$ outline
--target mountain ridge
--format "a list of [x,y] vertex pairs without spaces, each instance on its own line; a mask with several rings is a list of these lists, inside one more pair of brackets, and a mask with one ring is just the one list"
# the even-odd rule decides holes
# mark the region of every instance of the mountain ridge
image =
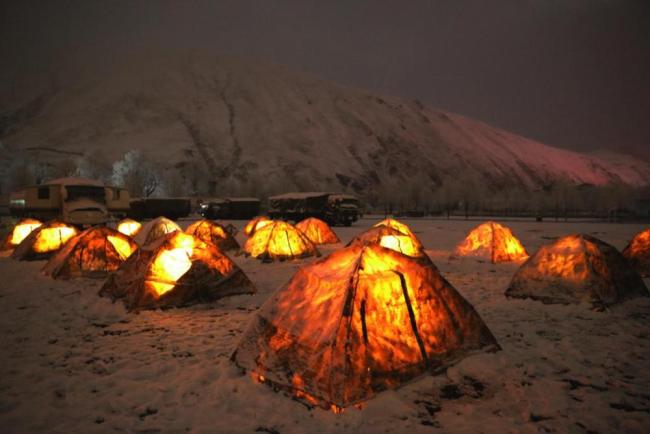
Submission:
[[48,161],[100,149],[111,163],[122,158],[126,152],[137,148],[164,172],[175,172],[183,183],[193,176],[207,177],[213,189],[237,183],[275,184],[276,189],[347,189],[362,195],[376,197],[392,185],[418,179],[423,188],[435,189],[447,180],[473,176],[493,190],[515,185],[530,190],[558,181],[593,184],[624,183],[635,187],[650,184],[650,163],[622,154],[589,155],[545,145],[473,119],[429,107],[416,100],[377,95],[272,64],[231,57],[180,56],[161,59],[148,59],[77,78],[72,74],[61,84],[34,91],[20,103],[5,104],[0,114],[0,140],[16,153],[27,153],[31,159]]

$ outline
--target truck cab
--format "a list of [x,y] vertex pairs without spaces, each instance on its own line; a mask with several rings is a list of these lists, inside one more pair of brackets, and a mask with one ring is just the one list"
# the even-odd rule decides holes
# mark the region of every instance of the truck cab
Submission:
[[333,221],[332,225],[339,225],[350,226],[351,224],[359,219],[360,211],[360,200],[354,196],[343,194],[333,194],[328,197],[328,213],[330,216],[330,220]]
[[83,178],[72,177],[55,179],[36,186],[31,186],[10,195],[10,213],[17,217],[31,217],[43,220],[57,219],[69,224],[82,226],[104,224],[110,219],[111,213],[124,209],[124,200],[128,209],[128,190],[112,187],[107,187],[101,182]]

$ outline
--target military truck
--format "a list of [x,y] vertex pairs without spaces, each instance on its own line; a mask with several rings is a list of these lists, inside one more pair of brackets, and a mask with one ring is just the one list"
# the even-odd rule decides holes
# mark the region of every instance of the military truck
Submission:
[[231,197],[229,198],[215,198],[206,203],[203,203],[200,210],[200,214],[205,218],[212,219],[249,219],[259,215],[261,202],[258,198],[236,197]]
[[70,177],[51,180],[39,185],[27,187],[22,190],[10,194],[9,203],[10,215],[19,218],[30,217],[45,221],[52,219],[57,219],[69,224],[84,226],[91,225],[104,224],[112,218],[119,218],[125,216],[129,208],[129,194],[127,189],[104,185],[102,182],[90,179],[75,177]]
[[295,221],[299,221],[305,218],[314,217],[321,219],[332,225],[340,225],[349,226],[359,218],[359,201],[356,197],[349,195],[319,192],[309,192],[307,193],[290,193],[269,197],[269,210],[268,214],[271,218]]
[[356,221],[362,216],[362,209],[360,201],[356,196],[344,194],[333,194],[328,197],[328,210],[333,215],[334,223],[329,224],[341,224],[347,226]]

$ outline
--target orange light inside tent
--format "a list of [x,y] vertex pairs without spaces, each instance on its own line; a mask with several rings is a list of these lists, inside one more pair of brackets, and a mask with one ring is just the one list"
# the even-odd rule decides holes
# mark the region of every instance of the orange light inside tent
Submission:
[[219,226],[213,225],[215,226],[211,226],[212,235],[214,236],[215,235],[220,238],[224,239],[227,238],[227,235],[223,228]]
[[[426,364],[431,357],[446,353],[463,342],[458,333],[459,325],[451,318],[462,318],[461,312],[468,307],[455,303],[444,303],[436,294],[439,290],[433,286],[435,269],[427,264],[373,243],[353,245],[333,253],[324,260],[313,263],[299,270],[284,290],[277,293],[273,305],[274,317],[264,317],[272,326],[258,336],[260,352],[250,361],[252,373],[267,373],[269,383],[276,381],[290,389],[295,397],[338,413],[344,410],[341,404],[357,402],[365,396],[373,395],[379,380],[384,387],[398,386],[402,380],[399,375],[387,376],[383,374]],[[339,369],[346,371],[345,381],[332,386],[333,377],[339,375]],[[281,376],[271,377],[272,370],[286,363],[287,367]]]
[[456,254],[463,256],[486,256],[490,258],[492,262],[520,261],[526,259],[528,255],[522,244],[512,233],[508,228],[497,223],[487,222],[473,229],[463,241],[456,247]]
[[160,251],[154,260],[150,269],[150,275],[146,281],[156,296],[160,296],[173,289],[177,281],[190,269],[192,264],[191,259],[193,254],[194,244],[194,237],[179,232],[175,237],[170,240],[172,244],[171,248]]
[[477,250],[484,248],[489,249],[492,245],[492,230],[489,224],[482,224],[474,230],[470,232],[461,245],[458,246],[457,251],[460,255],[467,255],[471,254]]
[[114,236],[108,235],[107,239],[113,246],[120,257],[121,260],[126,260],[135,250],[129,242],[121,238]]
[[[553,245],[553,250],[548,250],[545,255],[541,255],[537,267],[541,272],[555,276],[573,282],[581,282],[588,278],[591,272],[590,267],[603,276],[610,275],[604,263],[604,259],[596,246],[588,242],[584,242],[581,238],[570,236],[562,239]],[[541,249],[548,249],[545,247]]]
[[258,230],[273,223],[273,221],[271,220],[259,220],[254,227],[254,231]]
[[127,219],[119,223],[117,227],[118,231],[128,236],[133,236],[139,231],[142,226],[139,222],[132,220]]
[[[415,363],[421,360],[421,355],[415,335],[408,332],[411,321],[409,312],[406,308],[405,297],[412,301],[416,300],[414,289],[418,285],[406,277],[395,272],[399,269],[402,261],[391,255],[383,254],[380,250],[367,249],[362,257],[361,267],[358,275],[359,279],[356,285],[356,292],[360,296],[359,300],[365,300],[365,321],[366,327],[369,332],[367,350],[370,358],[376,361],[376,365],[381,371],[390,369],[391,365],[407,365]],[[414,321],[420,323],[421,312],[419,303],[412,302],[411,305]],[[360,356],[352,361],[360,371],[366,365],[366,361]],[[435,321],[435,313],[430,310],[429,315],[434,315],[429,319]]]
[[298,230],[286,222],[278,221],[270,221],[265,223],[263,227],[258,226],[254,233],[246,242],[244,249],[247,253],[256,258],[264,254],[268,254],[273,257],[295,257],[301,255],[313,247],[310,241]]
[[12,233],[12,236],[9,242],[11,245],[16,246],[22,242],[33,230],[43,225],[42,223],[36,220],[26,220],[16,225]]
[[381,237],[380,241],[380,245],[412,257],[421,257],[422,253],[418,245],[409,236],[403,235],[399,236],[393,235],[386,235]]
[[60,227],[55,227],[42,229],[38,234],[33,247],[34,251],[38,253],[46,253],[58,250],[71,238],[76,235],[78,231],[73,227],[67,227],[64,226]]
[[261,217],[257,217],[248,222],[244,229],[245,234],[249,236],[253,234],[257,230],[273,222],[269,218],[262,216]]
[[322,235],[320,231],[316,228],[312,226],[311,226],[306,229],[301,229],[306,236],[313,242],[316,244],[322,244],[323,242]]
[[251,375],[252,379],[256,382],[260,383],[264,383],[266,380],[264,376],[255,372],[252,372]]
[[[291,292],[285,293],[286,299],[281,302],[280,308],[286,307],[288,313],[297,307],[313,309],[313,316],[320,320],[301,324],[299,337],[280,330],[267,341],[274,354],[281,354],[298,341],[313,339],[317,341],[326,331],[339,328],[339,318],[334,315],[323,315],[322,312],[330,307],[333,300],[340,297],[340,282],[348,277],[347,270],[358,267],[357,279],[353,282],[355,299],[350,306],[352,329],[359,334],[358,339],[365,340],[364,350],[353,354],[346,362],[354,372],[370,371],[368,364],[371,360],[373,368],[380,372],[388,372],[396,366],[410,366],[422,362],[422,354],[417,337],[412,331],[412,324],[438,324],[438,318],[444,315],[440,306],[430,303],[419,303],[417,291],[423,283],[420,269],[413,274],[408,271],[408,258],[387,253],[384,249],[367,247],[360,256],[353,249],[348,256],[341,255],[336,268],[311,268],[307,282],[314,278],[313,292],[301,293],[294,298]],[[324,402],[309,393],[303,378],[295,372],[291,379],[292,389],[295,396],[314,404]],[[312,382],[329,377],[330,366],[328,362],[312,368]],[[444,345],[444,341],[436,344],[436,339],[425,326],[419,332],[426,334],[430,346]],[[340,413],[344,408],[333,405],[328,407],[335,413]],[[329,281],[318,279],[319,275],[328,276]],[[365,386],[349,384],[350,389]],[[327,291],[325,285],[332,284],[331,291]],[[264,372],[261,364],[256,372]]]
[[317,245],[324,244],[331,244],[341,242],[326,222],[316,218],[308,218],[297,223],[295,227],[303,232],[308,239]]
[[186,231],[186,233],[191,234],[195,236],[204,241],[212,240],[213,238],[224,239],[228,238],[228,235],[225,231],[220,225],[212,223],[208,221],[200,221],[191,225]]
[[319,403],[318,399],[307,393],[302,390],[304,387],[304,381],[300,375],[296,373],[292,377],[292,385],[294,388],[294,395],[298,398],[302,398],[308,402],[313,405],[317,405]]
[[416,237],[408,226],[396,220],[388,218],[374,225],[373,227],[378,227],[383,226],[388,227],[399,233],[401,235],[385,235],[380,240],[380,244],[384,247],[397,251],[412,257],[420,257],[424,255],[420,241]]
[[415,235],[413,233],[407,225],[398,221],[394,219],[389,218],[381,221],[373,226],[376,227],[381,225],[390,227],[407,236],[412,237]]
[[515,257],[520,259],[524,259],[528,257],[527,253],[521,244],[517,239],[513,237],[508,238],[504,239],[504,246],[503,250],[504,256],[509,257]]
[[642,255],[646,251],[650,249],[650,228],[640,233],[635,236],[630,243],[630,245],[627,254],[631,257],[636,257]]

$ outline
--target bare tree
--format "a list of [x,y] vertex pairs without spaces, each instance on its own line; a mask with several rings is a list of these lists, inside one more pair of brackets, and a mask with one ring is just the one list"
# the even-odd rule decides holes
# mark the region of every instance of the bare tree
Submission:
[[72,159],[66,158],[55,163],[52,168],[49,172],[49,176],[58,178],[61,177],[69,177],[74,176],[78,174],[77,164]]
[[482,192],[485,190],[482,180],[478,174],[472,171],[468,170],[459,175],[456,179],[456,182],[459,193],[460,199],[464,212],[465,218],[469,218],[469,211],[478,209],[480,201],[483,196]]
[[554,217],[556,221],[558,220],[560,215],[564,215],[566,221],[567,205],[567,200],[568,182],[563,180],[555,182],[552,186],[550,192],[551,201],[553,205],[554,213]]
[[407,188],[405,194],[408,194],[407,201],[407,207],[413,210],[421,211],[424,210],[424,200],[426,188],[422,182],[420,178],[413,178],[406,184]]
[[113,166],[105,154],[101,149],[90,149],[77,161],[77,172],[80,176],[100,180],[106,182],[110,181],[113,171]]
[[633,200],[633,191],[631,187],[621,183],[614,183],[598,187],[600,207],[606,214],[609,221],[617,221],[618,219],[619,212],[629,208],[631,208]]
[[451,212],[457,208],[460,200],[460,194],[458,186],[455,179],[450,176],[443,178],[442,183],[438,189],[434,193],[434,200],[436,204],[436,207],[445,213],[447,218],[449,219]]
[[131,194],[136,197],[141,196],[148,197],[154,194],[158,189],[161,183],[161,179],[154,165],[141,155],[140,151],[129,151],[124,155],[123,159],[118,161],[113,164],[113,172],[112,181],[117,185],[121,185],[128,189]]
[[161,180],[161,189],[165,196],[176,197],[184,196],[188,195],[188,188],[185,180],[179,172],[178,170],[171,168],[164,171]]
[[41,161],[37,161],[29,165],[34,176],[36,184],[41,184],[50,177],[50,169],[47,163],[39,162]]
[[33,172],[33,166],[28,163],[24,158],[16,158],[11,163],[7,171],[4,188],[5,191],[15,191],[36,183],[36,178]]
[[385,215],[392,214],[399,210],[403,209],[403,201],[404,199],[402,194],[403,186],[403,182],[393,178],[384,181],[382,184],[382,196]]

